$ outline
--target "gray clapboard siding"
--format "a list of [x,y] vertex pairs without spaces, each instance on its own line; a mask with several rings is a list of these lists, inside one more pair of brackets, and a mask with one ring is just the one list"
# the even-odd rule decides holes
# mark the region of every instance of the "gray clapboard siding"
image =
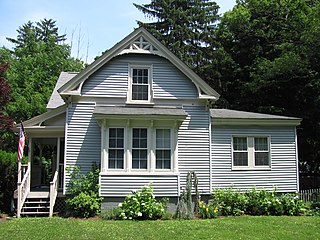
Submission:
[[140,189],[145,186],[152,182],[152,188],[153,186],[155,196],[178,196],[178,176],[171,176],[173,175],[168,176],[164,175],[165,176],[135,175],[129,175],[125,176],[121,175],[101,175],[100,180],[100,195],[104,197],[113,196],[121,197],[132,193],[132,191]]
[[[95,105],[94,103],[73,103],[68,110],[66,134],[66,152],[65,167],[70,167],[75,165],[80,166],[82,171],[85,172],[91,170],[92,162],[96,162],[100,166],[100,153],[101,137],[100,128],[97,124],[96,120],[93,116],[93,112]],[[66,185],[69,180],[69,176],[66,170]]]
[[153,68],[153,97],[159,99],[163,98],[168,99],[184,99],[191,98],[193,99],[198,97],[198,93],[197,89],[191,80],[187,78],[184,74],[175,67],[166,59],[158,56],[144,55],[137,55],[131,54],[116,57],[110,61],[86,80],[83,85],[82,90],[82,96],[93,96],[116,97],[126,98],[127,96],[129,71],[128,64],[152,64]]
[[208,111],[206,111],[204,106],[192,106],[183,106],[183,108],[188,115],[186,119],[180,127],[178,134],[178,160],[180,176],[181,176],[180,181],[181,187],[185,187],[186,180],[186,176],[189,171],[195,171],[197,175],[199,182],[199,191],[202,193],[210,193],[210,175],[209,170],[210,166],[209,157],[210,152],[209,150],[210,146],[209,139],[209,115]]
[[[264,188],[270,190],[276,187],[278,192],[292,192],[297,191],[296,160],[295,137],[295,127],[234,127],[230,126],[226,127],[213,125],[212,130],[212,178],[213,188],[229,187],[232,186],[244,190],[251,189],[254,185],[258,188]],[[262,135],[271,137],[271,170],[232,170],[232,162],[231,150],[232,152],[231,140],[233,135],[254,136]]]

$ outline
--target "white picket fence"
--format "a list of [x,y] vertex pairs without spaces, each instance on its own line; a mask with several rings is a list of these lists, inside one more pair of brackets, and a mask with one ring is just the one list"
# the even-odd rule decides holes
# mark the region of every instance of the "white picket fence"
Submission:
[[300,195],[300,199],[306,201],[314,201],[312,202],[320,201],[320,188],[316,189],[310,189],[300,190],[299,195]]

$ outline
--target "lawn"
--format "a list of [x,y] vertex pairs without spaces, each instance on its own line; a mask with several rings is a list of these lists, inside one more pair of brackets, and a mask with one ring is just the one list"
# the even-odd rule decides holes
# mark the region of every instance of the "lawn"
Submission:
[[241,217],[228,217],[210,220],[200,220],[180,221],[176,220],[158,221],[116,221],[94,220],[85,220],[54,218],[23,218],[0,222],[0,239],[103,239],[196,239],[297,239],[320,239],[320,217],[286,217],[288,216],[274,217],[267,216],[260,217],[245,216]]

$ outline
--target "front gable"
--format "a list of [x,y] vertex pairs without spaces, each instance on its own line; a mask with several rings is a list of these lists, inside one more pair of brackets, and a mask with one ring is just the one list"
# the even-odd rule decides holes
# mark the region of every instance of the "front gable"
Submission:
[[145,54],[123,54],[125,55],[116,56],[93,74],[83,83],[81,90],[81,96],[120,98],[130,100],[130,84],[132,69],[136,67],[141,67],[150,69],[150,94],[152,94],[152,99],[197,99],[199,96],[199,90],[195,84],[184,74],[166,59],[155,55]]
[[[214,90],[185,64],[180,60],[163,45],[148,32],[142,28],[138,28],[117,44],[98,59],[68,82],[61,87],[58,91],[61,95],[76,95],[81,96],[83,91],[87,93],[88,89],[82,89],[88,79],[93,76],[96,72],[100,71],[115,59],[120,56],[127,56],[138,55],[162,58],[172,65],[188,79],[191,81],[197,90],[197,98],[213,99],[217,100],[219,98],[219,94]],[[127,86],[128,91],[131,86]],[[127,73],[130,74],[129,68]],[[141,61],[136,63],[141,64]],[[92,85],[90,88],[93,89]],[[97,82],[98,86],[99,82]]]

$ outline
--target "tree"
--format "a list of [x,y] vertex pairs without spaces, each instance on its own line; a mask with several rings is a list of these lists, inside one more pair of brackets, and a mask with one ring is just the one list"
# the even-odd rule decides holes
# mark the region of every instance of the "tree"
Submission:
[[65,35],[59,35],[55,22],[51,19],[45,19],[35,23],[29,22],[18,29],[18,35],[16,39],[7,39],[16,45],[12,51],[7,50],[10,56],[10,68],[7,73],[7,79],[11,89],[11,100],[7,105],[5,109],[6,113],[17,121],[25,120],[42,113],[46,111],[46,106],[57,79],[62,71],[79,71],[83,69],[84,65],[80,60],[75,59],[70,56],[70,47],[65,44],[61,44],[65,39]]
[[233,10],[224,14],[218,27],[216,36],[220,44],[219,49],[224,53],[226,61],[218,63],[217,67],[220,72],[222,85],[220,93],[223,97],[221,105],[237,109],[292,116],[303,117],[302,125],[298,128],[300,162],[305,163],[309,172],[320,172],[320,65],[319,61],[320,57],[320,4],[319,0],[238,0]]
[[9,67],[7,63],[1,63],[1,60],[0,63],[0,144],[1,148],[5,148],[8,147],[8,143],[11,139],[12,141],[12,135],[13,119],[6,115],[4,111],[4,107],[6,106],[10,99],[9,97],[10,95],[10,88],[5,78],[5,73],[8,68]]
[[143,5],[134,4],[135,7],[151,19],[155,19],[155,22],[147,23],[138,22],[139,26],[145,28],[150,32],[168,48],[172,52],[184,62],[196,71],[200,75],[205,78],[212,77],[212,68],[207,67],[211,64],[216,53],[214,50],[216,45],[213,31],[219,18],[218,13],[219,6],[214,2],[207,0],[152,0],[150,4],[141,4]]

